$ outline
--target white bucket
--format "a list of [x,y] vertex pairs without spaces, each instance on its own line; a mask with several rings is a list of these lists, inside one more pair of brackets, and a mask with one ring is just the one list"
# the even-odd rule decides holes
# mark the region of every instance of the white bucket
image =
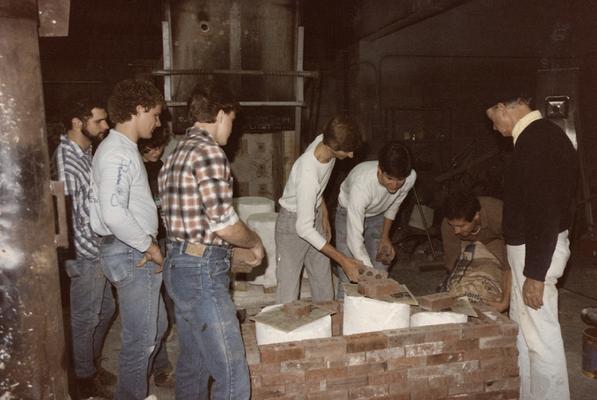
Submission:
[[244,196],[242,197],[233,198],[233,205],[239,217],[242,221],[246,223],[248,219],[252,214],[260,213],[275,212],[275,202],[270,199],[265,197],[251,196]]
[[[261,345],[285,342],[311,339],[326,338],[332,337],[332,324],[330,315],[326,315],[326,316],[302,326],[290,332],[286,332],[256,321],[255,323],[257,344]],[[281,307],[283,305],[273,305],[263,308],[262,312]]]
[[273,287],[277,285],[276,276],[276,270],[277,264],[276,259],[275,226],[277,217],[277,213],[271,212],[263,213],[252,214],[247,221],[247,225],[257,233],[261,239],[265,250],[265,256],[261,265],[257,267],[251,272],[250,276],[255,278],[248,282],[252,284],[261,285],[265,287]]
[[343,325],[343,334],[346,335],[376,331],[405,328],[409,327],[410,323],[410,305],[401,303],[394,303],[381,301],[360,296],[345,296],[344,302]]

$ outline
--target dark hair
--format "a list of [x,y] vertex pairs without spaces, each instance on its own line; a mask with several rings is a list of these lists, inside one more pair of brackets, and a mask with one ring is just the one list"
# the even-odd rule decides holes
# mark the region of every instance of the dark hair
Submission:
[[158,148],[165,145],[169,142],[170,138],[169,134],[163,126],[161,126],[156,128],[152,133],[152,137],[149,139],[142,139],[144,138],[139,139],[137,143],[139,151],[142,153],[148,149],[153,149]]
[[212,123],[216,122],[217,113],[221,110],[227,114],[233,111],[237,112],[240,108],[236,99],[230,90],[225,86],[213,83],[206,84],[198,84],[194,89],[187,103],[189,117],[193,122]]
[[513,105],[519,103],[525,104],[531,108],[534,108],[533,98],[525,93],[519,92],[505,91],[507,92],[500,93],[492,97],[488,108],[494,107],[501,103],[507,106]]
[[82,93],[78,93],[68,98],[63,105],[61,121],[63,123],[66,130],[72,129],[72,119],[77,118],[85,124],[88,119],[92,117],[92,111],[94,108],[105,109],[105,101],[99,97]]
[[335,151],[353,152],[361,146],[362,140],[359,125],[355,120],[349,117],[341,116],[335,116],[326,123],[323,129],[323,143]]
[[476,213],[480,211],[481,207],[478,199],[472,192],[464,190],[466,191],[459,191],[449,194],[444,204],[444,215],[447,220],[462,219],[468,222],[472,222]]
[[164,99],[160,91],[150,81],[127,79],[117,83],[113,90],[111,95],[108,100],[108,111],[110,120],[116,123],[122,123],[131,119],[133,115],[137,114],[136,106],[143,106],[147,112],[151,108],[164,104]]
[[393,141],[388,143],[380,149],[379,156],[379,166],[382,172],[388,176],[393,178],[400,179],[406,178],[411,173],[411,158],[408,149],[403,145],[395,141]]

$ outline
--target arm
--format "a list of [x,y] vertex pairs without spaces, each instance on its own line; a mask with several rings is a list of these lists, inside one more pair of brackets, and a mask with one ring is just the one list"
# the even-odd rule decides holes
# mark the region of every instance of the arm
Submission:
[[332,238],[332,234],[331,227],[329,219],[329,214],[326,203],[324,199],[323,198],[321,204],[322,220],[323,228],[325,236],[327,242],[330,242]]
[[297,235],[306,241],[318,250],[321,250],[328,241],[315,229],[315,212],[319,188],[319,184],[316,180],[314,171],[311,171],[307,168],[303,168],[297,175],[297,186],[296,195],[297,211],[296,209],[297,218],[295,226]]
[[255,258],[249,261],[245,261],[246,264],[252,266],[256,266],[260,264],[264,256],[264,251],[262,242],[258,235],[250,229],[239,219],[238,222],[216,231],[216,234],[227,242],[235,246],[249,249]]
[[[366,265],[372,267],[373,265],[367,251],[365,246],[363,232],[364,232],[365,206],[366,200],[362,199],[363,194],[355,187],[351,192],[348,202],[346,222],[346,241],[347,246],[354,258]],[[357,191],[356,195],[352,194]]]
[[384,218],[379,246],[376,258],[388,266],[395,257],[395,250],[391,241],[390,236],[390,232],[393,220]]
[[526,247],[525,264],[523,273],[526,278],[523,287],[523,299],[528,306],[534,309],[539,309],[543,304],[543,293],[545,276],[549,268],[556,245],[559,232],[559,191],[563,183],[558,179],[563,173],[557,169],[562,168],[555,150],[540,145],[533,148],[524,143],[527,146],[520,149],[525,156],[523,165],[524,193],[523,197],[525,225],[525,243]]
[[319,250],[324,254],[339,264],[346,274],[351,281],[357,282],[359,277],[358,267],[363,264],[358,260],[349,257],[343,254],[330,244],[327,243]]

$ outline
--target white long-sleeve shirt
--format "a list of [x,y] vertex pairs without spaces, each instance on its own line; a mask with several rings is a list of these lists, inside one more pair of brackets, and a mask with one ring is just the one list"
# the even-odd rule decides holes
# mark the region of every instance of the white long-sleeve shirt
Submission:
[[347,245],[355,259],[359,260],[369,266],[373,266],[365,247],[363,234],[365,218],[384,214],[384,218],[394,220],[401,204],[416,181],[416,172],[412,170],[401,188],[392,194],[383,186],[379,182],[377,177],[378,161],[369,161],[357,164],[341,184],[338,201],[341,206],[347,209]]
[[152,240],[151,236],[156,237],[158,226],[158,218],[157,209],[149,187],[146,170],[136,144],[119,132],[113,129],[107,137],[99,146],[93,159],[92,166],[92,196],[90,209],[92,229],[101,236],[114,235],[120,240],[130,246],[142,252],[148,249]]
[[326,243],[326,239],[315,229],[316,210],[320,206],[323,194],[328,182],[335,163],[335,157],[325,164],[316,159],[314,152],[316,147],[323,139],[323,135],[319,135],[315,139],[295,162],[292,168],[282,196],[279,200],[279,204],[286,209],[297,214],[296,229],[297,235],[305,240],[319,251]]

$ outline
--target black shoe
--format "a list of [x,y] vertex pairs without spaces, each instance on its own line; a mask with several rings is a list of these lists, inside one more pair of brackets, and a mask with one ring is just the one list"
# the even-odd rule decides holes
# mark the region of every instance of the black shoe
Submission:
[[89,378],[79,378],[75,379],[75,386],[74,390],[75,396],[75,400],[82,400],[90,398],[98,398],[113,399],[113,392],[104,387],[100,383],[97,375]]
[[96,375],[98,379],[100,384],[104,386],[113,386],[117,383],[117,378],[115,374],[107,370],[101,366],[98,367]]

